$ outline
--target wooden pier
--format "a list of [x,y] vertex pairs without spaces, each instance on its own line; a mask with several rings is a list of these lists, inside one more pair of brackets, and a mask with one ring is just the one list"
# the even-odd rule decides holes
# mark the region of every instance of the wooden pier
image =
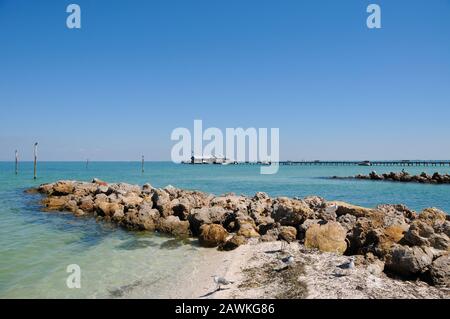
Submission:
[[435,161],[417,160],[402,160],[400,161],[280,161],[280,165],[312,165],[335,166],[396,166],[450,166],[450,160],[439,160]]
[[[372,161],[321,161],[317,160],[315,161],[280,161],[279,164],[282,165],[292,165],[315,166],[400,166],[404,167],[411,166],[425,166],[423,167],[432,166],[450,166],[450,160],[412,160],[406,161],[408,160]],[[256,162],[234,162],[234,164],[241,165],[267,165],[271,163],[264,162],[266,163]]]

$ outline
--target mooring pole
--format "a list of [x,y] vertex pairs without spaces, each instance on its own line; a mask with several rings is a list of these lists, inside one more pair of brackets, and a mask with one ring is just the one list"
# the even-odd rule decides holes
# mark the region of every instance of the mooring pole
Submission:
[[19,151],[15,150],[15,173],[17,176],[18,172],[18,152]]
[[143,174],[144,172],[144,155],[142,155],[141,171]]
[[37,177],[37,148],[38,144],[37,141],[34,145],[34,179],[38,178]]
[[89,161],[89,159],[87,159],[86,162],[86,169],[88,169]]

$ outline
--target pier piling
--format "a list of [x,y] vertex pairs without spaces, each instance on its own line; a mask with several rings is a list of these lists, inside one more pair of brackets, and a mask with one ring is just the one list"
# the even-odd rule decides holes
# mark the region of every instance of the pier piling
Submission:
[[15,150],[15,173],[17,176],[18,172],[18,152],[19,151]]
[[37,175],[37,148],[38,144],[37,141],[34,145],[34,178],[36,181]]

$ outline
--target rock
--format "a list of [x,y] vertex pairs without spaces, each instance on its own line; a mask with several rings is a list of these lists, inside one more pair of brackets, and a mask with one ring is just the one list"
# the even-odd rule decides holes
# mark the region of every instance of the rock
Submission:
[[222,207],[226,210],[229,211],[247,213],[248,211],[248,207],[250,203],[247,197],[241,196],[231,195],[227,195],[225,196],[220,196],[216,197],[211,200],[211,205],[214,206],[218,206]]
[[436,208],[426,208],[428,209],[424,209],[419,215],[418,218],[425,223],[433,227],[436,224],[441,224],[445,222],[447,214],[441,210],[440,210]]
[[237,233],[237,234],[246,238],[258,237],[260,236],[253,225],[249,223],[244,223],[242,224],[241,224]]
[[400,242],[404,236],[404,227],[397,225],[393,225],[385,228],[375,229],[370,232],[372,238],[376,238],[374,248],[374,250],[378,256],[386,256],[390,251],[393,245]]
[[246,238],[243,236],[238,235],[234,235],[231,239],[227,240],[224,244],[223,243],[220,247],[222,250],[227,251],[233,250],[242,245],[246,243]]
[[414,220],[411,224],[408,230],[405,234],[401,244],[405,244],[411,246],[429,246],[430,244],[429,238],[434,234],[434,228],[429,225],[425,223],[421,220]]
[[432,264],[433,258],[433,252],[431,248],[422,246],[415,246],[411,247],[397,244],[395,244],[392,248],[389,254],[386,259],[386,263],[385,265],[386,269],[396,274],[407,277],[416,276],[421,274],[428,270],[428,267]]
[[113,192],[119,195],[130,196],[134,195],[133,194],[137,196],[141,195],[141,187],[138,185],[134,185],[126,183],[121,183],[117,184],[110,184],[110,187]]
[[307,229],[305,236],[305,247],[310,248],[315,248],[321,251],[326,252],[335,252],[340,254],[344,253],[347,247],[346,240],[346,231],[339,223],[335,222],[329,222],[324,225],[314,224]]
[[75,183],[74,185],[74,189],[72,193],[75,197],[79,198],[83,197],[90,196],[96,192],[97,190],[98,185],[92,183],[88,183],[83,182],[79,183]]
[[341,216],[347,214],[352,215],[358,218],[360,217],[364,217],[374,212],[374,209],[367,208],[355,205],[350,204],[340,201],[332,201],[334,202],[329,202],[329,205],[333,205],[337,206],[336,212],[337,216]]
[[304,240],[306,232],[308,228],[315,224],[322,224],[326,223],[322,220],[318,219],[307,219],[300,225],[298,229],[297,236],[299,240]]
[[206,247],[215,247],[225,242],[229,233],[220,225],[216,224],[205,224],[200,227],[199,242],[201,246]]
[[280,240],[284,240],[288,242],[292,242],[296,240],[297,236],[297,230],[295,227],[289,226],[281,226],[279,229],[279,238]]
[[86,213],[89,213],[94,211],[94,202],[92,198],[92,196],[85,196],[87,197],[83,197],[80,201],[79,208],[80,209]]
[[446,220],[444,223],[437,223],[433,226],[436,233],[442,233],[450,237],[450,222]]
[[326,201],[322,197],[316,196],[308,196],[303,199],[303,200],[312,210],[316,211],[318,210],[326,207]]
[[171,234],[175,236],[182,237],[187,237],[191,235],[189,222],[187,221],[182,221],[176,216],[171,215],[171,216],[166,217],[159,220],[158,226],[158,230],[165,233]]
[[180,218],[180,220],[187,220],[188,217],[190,213],[192,207],[191,203],[188,198],[176,198],[171,201],[172,210],[174,215]]
[[107,216],[112,217],[116,212],[121,213],[119,212],[123,212],[123,206],[117,203],[101,202],[100,204],[99,202],[98,208],[99,212],[105,216]]
[[385,204],[381,205],[377,205],[376,210],[383,212],[387,215],[400,215],[407,219],[407,222],[410,222],[412,220],[416,219],[418,216],[416,212],[412,210],[410,210],[407,206],[400,204]]
[[62,211],[66,205],[66,203],[71,199],[66,196],[56,197],[51,196],[53,197],[48,197],[42,200],[41,202],[45,207],[47,211]]
[[155,189],[152,196],[153,206],[160,212],[161,216],[165,217],[169,216],[173,214],[171,203],[171,200],[169,195],[165,190],[159,189]]
[[436,285],[443,286],[447,288],[450,288],[450,255],[448,254],[443,256],[442,256],[434,260],[431,266],[430,273],[431,278],[432,282]]
[[151,184],[147,183],[142,186],[142,193],[147,194],[152,194],[154,189]]
[[429,239],[429,245],[434,248],[440,250],[447,251],[445,252],[450,252],[450,241],[449,237],[445,234],[438,234],[434,233],[436,234],[431,235]]
[[58,181],[60,182],[55,183],[53,187],[53,191],[52,194],[56,196],[60,196],[72,194],[74,190],[74,183],[69,181]]
[[152,206],[147,206],[143,205],[139,210],[135,209],[132,209],[127,212],[124,218],[123,223],[128,227],[133,229],[146,230],[151,230],[151,231],[155,230],[157,224],[160,216],[159,211],[150,207]]
[[143,198],[136,194],[136,193],[130,192],[132,193],[128,193],[124,196],[119,196],[123,205],[128,206],[136,206],[140,205],[143,201]]
[[256,225],[265,224],[269,224],[275,222],[271,216],[272,212],[272,200],[266,196],[268,195],[264,193],[259,194],[258,192],[253,199],[249,206],[249,216],[254,220]]
[[77,212],[78,208],[77,201],[72,199],[68,201],[67,201],[63,209],[67,211],[73,212],[73,213]]
[[287,226],[297,226],[303,223],[307,219],[314,215],[314,211],[303,201],[299,200],[290,199],[286,197],[280,197],[275,200],[272,216],[274,220],[282,225]]
[[86,214],[83,210],[79,209],[77,209],[74,213],[75,216],[77,217],[81,217],[86,215]]
[[212,223],[222,224],[225,220],[227,213],[223,207],[216,206],[214,207],[206,207],[198,209],[193,209],[188,217],[188,221],[189,221],[192,232],[194,235],[198,235],[200,233],[200,229],[201,225],[206,224],[214,224]]
[[348,214],[344,214],[346,215],[342,215],[337,218],[337,222],[339,222],[344,228],[347,232],[351,230],[355,227],[357,220],[357,219],[354,215]]
[[53,185],[55,185],[51,183],[49,184],[41,184],[37,189],[39,193],[50,195],[53,191]]

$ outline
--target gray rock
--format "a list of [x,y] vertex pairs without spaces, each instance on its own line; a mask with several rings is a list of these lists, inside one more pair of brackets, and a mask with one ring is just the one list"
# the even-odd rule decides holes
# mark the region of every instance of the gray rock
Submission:
[[400,245],[395,244],[387,257],[386,262],[386,269],[396,274],[403,276],[413,276],[422,274],[428,270],[433,261],[434,253],[432,249],[428,247],[424,247],[414,246],[412,247]]
[[188,217],[188,221],[189,221],[192,232],[195,236],[200,234],[200,227],[204,224],[222,224],[225,220],[227,211],[223,207],[217,206],[212,207],[206,207],[197,209],[193,209]]
[[431,278],[434,284],[436,285],[440,285],[444,286],[448,288],[450,287],[450,255],[446,255],[442,256],[433,261],[430,271]]

